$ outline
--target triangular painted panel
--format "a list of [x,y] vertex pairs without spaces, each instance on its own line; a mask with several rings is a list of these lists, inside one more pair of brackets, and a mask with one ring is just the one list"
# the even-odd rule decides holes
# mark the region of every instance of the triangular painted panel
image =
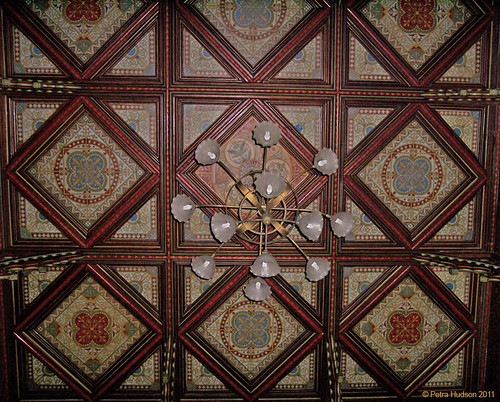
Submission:
[[185,382],[186,391],[191,392],[199,391],[203,392],[212,391],[228,391],[228,388],[200,362],[200,361],[187,351],[185,351]]
[[42,53],[40,49],[21,32],[18,28],[14,27],[13,30],[13,46],[14,50],[13,59],[13,72],[17,74],[55,75],[62,75],[61,71],[52,63],[47,56]]
[[55,374],[48,366],[43,363],[32,354],[28,352],[26,354],[27,371],[26,384],[27,391],[52,392],[60,390],[70,390],[70,387]]
[[348,115],[347,119],[348,123],[347,130],[347,151],[349,152],[357,146],[361,141],[365,137],[373,131],[383,119],[389,115],[394,109],[387,107],[383,108],[373,107],[348,107]]
[[354,217],[355,222],[352,231],[345,238],[346,243],[374,241],[379,242],[391,242],[371,220],[351,199],[347,197],[345,211],[351,213]]
[[158,150],[157,107],[157,103],[141,103],[137,102],[133,103],[117,103],[110,103],[109,105],[127,124],[131,128],[154,150]]
[[342,378],[341,389],[343,390],[347,390],[370,389],[379,387],[376,381],[359,365],[345,352],[341,352],[341,373]]
[[25,142],[32,136],[35,131],[39,129],[46,120],[58,109],[62,102],[32,101],[14,101],[14,131],[17,145],[19,146]]
[[161,389],[160,358],[160,353],[157,351],[151,356],[128,377],[118,388],[120,390],[141,391],[158,391]]
[[158,266],[142,265],[132,265],[128,266],[113,266],[113,268],[143,297],[153,306],[157,309],[159,308],[159,285]]
[[348,79],[351,81],[386,81],[388,82],[395,81],[393,77],[389,74],[373,56],[353,35],[349,35],[349,64]]
[[111,239],[133,241],[156,241],[158,237],[157,228],[158,230],[158,218],[157,203],[158,205],[157,195],[154,195],[151,199],[144,204],[137,212],[133,214],[125,224],[111,237]]
[[464,382],[465,354],[464,348],[461,351],[439,369],[433,377],[425,383],[425,387],[459,387],[463,386]]
[[345,308],[355,300],[383,273],[389,268],[380,266],[342,266],[342,307]]
[[156,65],[156,31],[154,27],[146,35],[127,51],[127,54],[105,75],[118,76],[155,76],[157,72]]
[[185,103],[183,106],[183,149],[185,150],[191,144],[211,126],[231,105],[225,104],[205,104]]
[[437,82],[444,83],[458,83],[477,84],[481,83],[481,40],[472,45],[470,49],[463,55],[439,78]]
[[294,58],[273,78],[280,79],[307,79],[320,80],[324,79],[323,62],[323,36],[321,32],[294,56]]
[[37,297],[63,272],[66,268],[65,266],[54,266],[47,269],[47,272],[36,271],[32,271],[28,273],[22,277],[22,284],[24,304],[27,305],[31,303]]
[[451,128],[477,157],[479,157],[480,151],[479,146],[481,130],[482,112],[479,110],[465,110],[435,109]]
[[276,107],[295,128],[298,132],[304,136],[315,148],[320,149],[323,145],[323,108],[320,106],[313,106],[303,105],[299,106],[293,105],[275,105]]
[[183,29],[182,50],[182,77],[188,77],[209,78],[213,79],[220,78],[232,78],[232,75],[228,73],[225,69],[212,55],[187,29]]
[[315,387],[316,368],[315,359],[315,353],[313,352],[305,358],[296,366],[281,380],[277,383],[273,390],[278,391],[290,390],[297,391],[301,390],[304,391],[312,391]]
[[474,236],[475,206],[475,202],[473,199],[455,215],[449,220],[447,224],[434,235],[430,241],[449,242],[456,242],[458,241],[463,242],[472,241]]
[[18,195],[19,227],[20,232],[19,235],[21,239],[28,239],[32,240],[43,239],[51,240],[60,239],[67,239],[67,237],[56,227],[37,209],[27,200],[23,196]]

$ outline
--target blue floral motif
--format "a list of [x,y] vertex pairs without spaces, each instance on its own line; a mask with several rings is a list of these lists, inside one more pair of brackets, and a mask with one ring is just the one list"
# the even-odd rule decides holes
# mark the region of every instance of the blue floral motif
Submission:
[[428,178],[428,174],[430,171],[430,164],[425,158],[418,158],[414,160],[407,157],[402,157],[396,161],[395,167],[396,173],[395,186],[397,191],[405,194],[411,191],[420,194],[424,193],[429,189],[430,183]]
[[269,336],[267,332],[269,325],[269,319],[265,314],[261,313],[250,315],[246,313],[238,313],[233,319],[233,327],[235,331],[233,335],[233,342],[240,347],[245,347],[251,344],[257,347],[264,347],[269,341]]
[[68,157],[67,165],[70,172],[68,176],[68,183],[71,188],[77,191],[82,191],[86,190],[97,191],[102,190],[106,184],[106,178],[103,173],[106,168],[106,161],[100,153],[91,153],[87,155],[83,155],[80,153],[74,153]]
[[270,6],[274,2],[271,0],[235,0],[237,7],[234,12],[234,18],[237,24],[244,27],[254,24],[258,26],[267,26],[272,20],[272,10]]

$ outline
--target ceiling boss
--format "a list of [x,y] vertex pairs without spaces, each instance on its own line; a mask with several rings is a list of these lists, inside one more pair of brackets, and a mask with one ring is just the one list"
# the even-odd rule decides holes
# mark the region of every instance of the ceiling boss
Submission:
[[[327,276],[331,268],[331,261],[324,258],[310,258],[289,234],[296,226],[305,238],[311,241],[317,241],[323,229],[324,218],[329,219],[331,228],[335,235],[341,237],[346,236],[352,229],[354,222],[353,216],[346,212],[340,212],[331,216],[316,209],[302,208],[295,193],[293,184],[298,177],[313,169],[326,176],[332,176],[338,169],[338,158],[331,149],[324,148],[316,153],[312,167],[289,180],[285,179],[280,172],[270,169],[267,163],[268,148],[278,144],[282,135],[280,127],[273,122],[263,121],[256,125],[253,131],[253,140],[263,149],[262,164],[258,170],[253,170],[241,177],[236,177],[233,173],[220,159],[220,147],[216,140],[207,139],[200,143],[195,152],[195,160],[202,165],[218,164],[231,178],[233,183],[229,188],[225,198],[225,203],[220,205],[196,205],[187,195],[179,194],[171,202],[171,213],[178,222],[188,222],[197,207],[219,209],[224,212],[217,212],[211,217],[210,226],[213,235],[221,244],[212,255],[203,255],[193,258],[191,265],[193,272],[202,279],[211,279],[215,273],[215,255],[233,236],[237,236],[245,241],[258,246],[258,254],[249,271],[255,276],[245,287],[244,292],[247,298],[254,301],[264,301],[271,293],[271,288],[263,278],[275,276],[280,273],[280,266],[268,249],[269,245],[287,238],[306,259],[305,276],[309,281],[318,281]],[[236,199],[240,202],[230,201]]]

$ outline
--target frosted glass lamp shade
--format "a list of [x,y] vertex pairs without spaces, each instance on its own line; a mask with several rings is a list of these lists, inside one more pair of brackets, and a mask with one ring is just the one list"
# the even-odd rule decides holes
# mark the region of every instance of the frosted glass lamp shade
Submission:
[[260,195],[268,199],[272,199],[281,195],[285,188],[286,184],[285,180],[279,173],[271,172],[264,172],[259,175],[255,181],[255,186]]
[[262,301],[269,297],[271,293],[271,288],[266,282],[266,281],[260,278],[255,278],[248,282],[244,289],[245,296],[249,299],[253,301]]
[[211,165],[215,163],[219,160],[220,154],[220,147],[218,143],[214,140],[210,139],[206,139],[197,146],[195,153],[195,158],[198,163],[202,165]]
[[353,215],[347,212],[339,212],[331,217],[331,227],[335,235],[339,237],[344,237],[351,232],[354,225],[354,219]]
[[282,135],[281,130],[278,125],[272,122],[268,121],[263,121],[256,125],[253,131],[253,137],[256,143],[264,147],[268,147],[274,145],[278,143]]
[[306,238],[312,241],[318,240],[321,233],[323,229],[323,216],[319,211],[315,210],[313,212],[302,215],[298,222],[298,225],[301,232]]
[[191,262],[192,271],[199,277],[203,279],[212,279],[215,273],[215,268],[216,264],[214,258],[210,256],[203,255],[194,258]]
[[195,210],[195,205],[190,198],[183,194],[179,194],[172,200],[171,207],[171,212],[174,218],[175,219],[180,222],[185,222],[189,221],[193,214]]
[[318,281],[322,279],[327,275],[330,270],[331,266],[331,261],[321,258],[310,258],[307,263],[306,268],[306,278],[310,281]]
[[250,271],[256,276],[261,277],[271,277],[279,274],[281,269],[279,265],[273,256],[267,251],[263,251],[261,255],[257,257],[252,266]]
[[337,156],[331,149],[327,148],[323,148],[315,154],[314,163],[314,167],[324,175],[330,175],[336,172],[339,164]]
[[237,224],[235,220],[231,216],[221,213],[216,213],[211,220],[211,227],[214,237],[218,240],[223,243],[227,242],[235,233],[237,228]]

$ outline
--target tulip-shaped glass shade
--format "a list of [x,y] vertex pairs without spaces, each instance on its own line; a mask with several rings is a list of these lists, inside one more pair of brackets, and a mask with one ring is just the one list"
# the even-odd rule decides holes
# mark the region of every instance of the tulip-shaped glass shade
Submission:
[[255,182],[255,186],[260,195],[266,198],[271,199],[279,196],[284,191],[286,184],[285,180],[279,173],[271,172],[265,172],[260,174],[257,178]]
[[281,269],[274,257],[267,251],[263,251],[259,258],[258,256],[251,267],[251,273],[259,277],[271,277],[279,274]]
[[179,194],[172,200],[171,207],[171,212],[175,219],[180,222],[185,222],[189,221],[195,210],[195,206],[193,202],[190,198],[183,194]]
[[278,143],[282,135],[281,130],[278,125],[272,122],[268,121],[263,121],[256,125],[253,131],[253,137],[256,143],[264,147],[268,147],[274,145]]
[[344,237],[351,232],[354,225],[354,219],[353,215],[347,212],[339,212],[331,217],[331,227],[335,235],[339,237]]
[[216,264],[214,258],[211,256],[202,255],[194,258],[191,262],[192,271],[198,276],[203,279],[212,279],[215,273],[215,268]]
[[269,297],[271,293],[271,288],[266,282],[266,281],[260,278],[254,278],[248,282],[244,289],[245,296],[249,299],[253,301],[262,301]]
[[315,210],[313,212],[302,215],[298,222],[298,225],[301,232],[306,238],[312,241],[318,240],[321,233],[323,229],[323,216],[319,211]]
[[221,242],[224,243],[228,241],[235,234],[237,227],[236,221],[231,216],[221,213],[217,213],[212,216],[211,222],[211,228],[215,238]]
[[338,168],[339,163],[337,156],[331,149],[327,148],[323,148],[315,155],[314,162],[314,167],[324,175],[330,175],[334,173]]
[[214,140],[210,139],[206,139],[197,146],[195,153],[195,157],[197,162],[202,165],[210,165],[215,163],[219,160],[220,154],[220,147],[218,143]]
[[330,270],[331,266],[331,261],[321,258],[310,258],[307,263],[306,268],[306,278],[310,281],[318,281],[322,279],[327,275]]

